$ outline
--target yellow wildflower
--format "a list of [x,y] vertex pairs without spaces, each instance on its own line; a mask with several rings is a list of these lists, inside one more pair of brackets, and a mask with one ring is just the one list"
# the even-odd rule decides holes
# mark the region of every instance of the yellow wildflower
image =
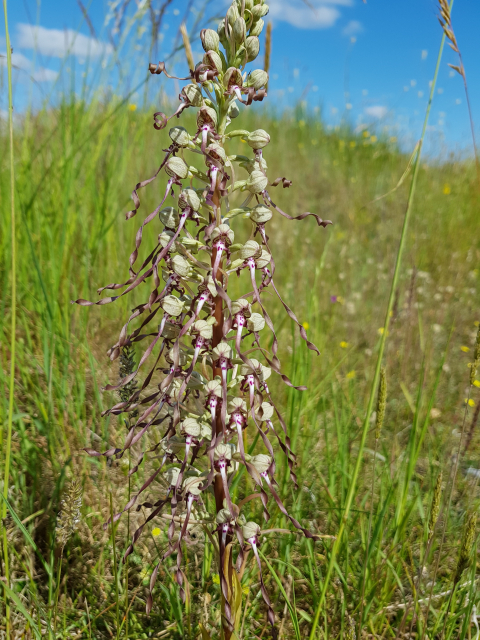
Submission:
[[137,107],[137,105],[135,104],[129,104],[128,106],[128,110],[132,112],[136,111]]
[[473,385],[478,388],[480,388],[480,380],[474,380]]
[[308,322],[306,321],[302,323],[303,328],[306,330],[308,330],[310,326]]
[[370,141],[373,143],[377,142],[378,139],[377,136],[373,135],[372,137],[371,135]]
[[470,348],[467,346],[462,346],[460,347],[461,351],[462,351],[466,353],[470,351]]
[[450,195],[451,191],[451,187],[450,184],[446,183],[445,183],[443,187],[443,194],[446,195]]
[[152,530],[152,535],[155,537],[159,536],[161,534],[161,530],[157,527]]
[[354,370],[350,371],[346,374],[346,379],[354,379],[356,374]]
[[364,138],[366,138],[370,137],[370,134],[368,130],[363,131],[363,134],[362,134]]
[[475,401],[472,399],[471,398],[467,400],[467,398],[465,398],[465,403],[469,405],[467,406],[474,407],[475,405]]
[[343,342],[340,342],[340,347],[344,349],[349,347],[349,343],[345,341],[341,341]]

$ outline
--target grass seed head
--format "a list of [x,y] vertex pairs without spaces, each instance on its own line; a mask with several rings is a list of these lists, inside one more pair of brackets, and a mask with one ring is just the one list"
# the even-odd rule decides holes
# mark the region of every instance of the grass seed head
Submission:
[[67,488],[62,499],[56,525],[56,538],[57,542],[63,550],[67,542],[77,528],[81,517],[82,493],[82,487],[79,481],[74,480]]
[[431,540],[433,536],[438,518],[440,507],[442,491],[443,474],[441,470],[439,474],[438,474],[431,506],[429,521],[428,526],[428,539]]
[[454,578],[454,584],[456,584],[460,581],[463,571],[469,567],[471,563],[472,549],[473,549],[476,533],[476,526],[477,516],[476,512],[472,512],[468,517],[464,530]]

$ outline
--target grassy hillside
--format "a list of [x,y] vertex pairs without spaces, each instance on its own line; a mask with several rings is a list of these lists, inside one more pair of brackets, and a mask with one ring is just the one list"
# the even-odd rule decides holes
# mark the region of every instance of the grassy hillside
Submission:
[[[135,182],[152,176],[161,161],[168,133],[153,131],[151,114],[124,104],[71,104],[16,122],[18,332],[12,478],[9,500],[19,520],[10,514],[5,522],[14,590],[13,619],[20,638],[33,638],[36,625],[50,637],[75,638],[198,637],[197,623],[219,621],[219,583],[210,545],[199,532],[187,547],[187,578],[197,594],[184,611],[167,562],[161,569],[151,617],[143,613],[150,570],[167,541],[161,520],[151,522],[127,567],[118,565],[131,533],[143,520],[142,511],[123,518],[113,532],[102,524],[128,501],[128,458],[108,465],[105,460],[85,456],[82,447],[104,449],[125,426],[99,416],[112,400],[100,387],[118,378],[118,364],[111,365],[105,353],[117,335],[128,309],[124,298],[107,307],[80,308],[69,303],[76,298],[96,299],[96,288],[125,278],[139,218],[154,210],[165,179],[146,188],[139,217],[124,221]],[[469,371],[480,314],[480,274],[479,195],[471,162],[423,163],[387,343],[386,363],[388,390],[385,424],[377,443],[373,421],[356,494],[320,626],[319,637],[351,637],[363,614],[363,635],[389,638],[414,632],[439,637],[445,622],[445,637],[472,637],[471,610],[476,601],[475,565],[464,572],[452,596],[452,587],[467,513],[478,508],[479,446],[476,424],[480,402],[480,383],[469,386]],[[261,118],[273,141],[264,152],[272,174],[292,179],[292,188],[273,191],[274,200],[291,215],[312,210],[335,224],[319,229],[311,219],[293,223],[276,216],[268,229],[277,266],[277,285],[322,353],[318,357],[307,350],[277,300],[272,297],[268,309],[279,331],[281,365],[295,384],[307,384],[308,392],[293,392],[275,381],[298,460],[299,493],[292,490],[286,465],[278,470],[279,489],[297,519],[335,537],[354,465],[380,338],[411,175],[393,193],[410,160],[393,140],[342,130],[331,132],[299,110],[289,116]],[[274,533],[266,536],[261,550],[269,559],[267,583],[284,638],[308,637],[332,543],[314,544],[296,535]],[[7,134],[2,128],[0,161],[1,401],[2,422],[6,422],[8,395],[10,296],[10,260]],[[255,564],[250,563],[244,577],[244,639],[269,635]],[[73,479],[81,479],[83,498],[79,525],[60,556],[55,530],[61,496]],[[435,487],[441,471],[440,515],[432,537],[428,525]],[[291,528],[280,512],[272,508],[271,528]],[[459,451],[459,470],[451,501],[449,486]],[[145,231],[143,247],[160,232],[154,223]],[[247,129],[259,117],[256,109],[242,121]],[[146,462],[134,481],[141,483],[152,463]],[[418,616],[412,620],[413,602],[419,599]],[[56,631],[53,602],[59,597]]]

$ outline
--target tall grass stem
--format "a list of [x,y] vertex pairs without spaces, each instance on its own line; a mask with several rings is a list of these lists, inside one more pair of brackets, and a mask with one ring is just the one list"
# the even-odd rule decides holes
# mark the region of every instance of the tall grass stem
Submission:
[[[10,348],[10,370],[7,430],[4,459],[4,474],[3,497],[8,499],[12,438],[13,415],[14,403],[16,328],[16,236],[15,203],[15,178],[13,132],[13,101],[12,78],[12,55],[8,25],[7,0],[3,0],[7,57],[8,93],[9,128],[10,193],[11,205],[11,325]],[[7,533],[6,527],[2,525],[3,539],[4,571],[5,580],[8,587],[10,586],[10,580]],[[6,590],[4,590],[6,622],[6,637],[10,638],[10,609]],[[2,522],[6,517],[6,502],[3,500],[2,511]]]
[[[360,441],[357,458],[351,480],[338,533],[331,551],[328,567],[323,582],[322,589],[313,621],[309,640],[314,640],[321,612],[324,604],[327,591],[340,547],[354,497],[359,474],[373,406],[378,385],[390,320],[390,316],[394,306],[396,290],[400,273],[402,258],[407,236],[407,231],[411,215],[420,166],[421,155],[437,81],[446,36],[443,33],[437,59],[434,77],[432,83],[418,150],[415,162],[402,229],[391,286],[383,330],[381,337],[376,366]],[[453,0],[451,0],[450,9],[452,8]]]

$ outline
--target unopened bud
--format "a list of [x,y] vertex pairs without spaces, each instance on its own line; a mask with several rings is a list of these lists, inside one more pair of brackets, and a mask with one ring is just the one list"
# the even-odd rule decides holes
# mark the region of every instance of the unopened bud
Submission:
[[245,21],[242,17],[238,17],[235,22],[233,26],[233,33],[234,39],[237,44],[241,44],[245,41],[246,35],[246,26]]
[[269,6],[266,4],[257,4],[257,5],[253,7],[251,11],[253,18],[254,21],[256,21],[264,17],[264,16],[268,14],[269,10]]
[[165,170],[168,175],[175,178],[180,179],[185,179],[188,175],[189,170],[187,165],[182,158],[174,156],[168,159],[165,165]]
[[261,33],[263,29],[264,25],[264,23],[263,19],[258,19],[253,25],[250,29],[249,34],[251,36],[256,36],[258,37]]
[[250,331],[257,332],[262,331],[265,326],[265,320],[261,314],[254,312],[248,320],[247,322],[247,326]]
[[259,53],[260,48],[260,44],[259,40],[257,36],[250,35],[250,36],[246,38],[245,45],[247,56],[247,61],[250,62],[256,59]]
[[266,188],[268,184],[268,179],[263,172],[258,170],[253,170],[246,182],[246,186],[249,191],[254,194],[263,192]]
[[195,107],[202,107],[204,100],[201,90],[198,85],[194,84],[189,84],[182,88],[182,93],[191,105]]
[[192,138],[184,127],[177,126],[169,130],[169,135],[173,142],[175,142],[178,146],[183,147],[188,146],[192,139]]
[[[162,247],[165,248],[167,247],[169,243],[172,239],[175,233],[171,230],[165,230],[165,231],[161,233],[158,237],[158,239]],[[173,242],[170,247],[170,252],[174,253],[177,250],[175,242]]]
[[259,129],[252,132],[248,135],[247,142],[250,147],[254,149],[261,149],[268,145],[270,141],[270,137],[268,133],[262,129]]
[[175,208],[171,207],[164,207],[159,213],[159,217],[162,223],[166,228],[171,229],[176,229],[179,221],[179,215]]
[[184,303],[179,300],[179,299],[172,295],[169,295],[164,297],[161,301],[161,305],[164,310],[167,314],[171,316],[176,317],[180,316],[184,309]]
[[247,79],[246,86],[250,86],[257,90],[258,90],[265,86],[268,82],[268,73],[261,69],[254,69],[249,75]]
[[228,10],[226,15],[226,19],[228,22],[232,27],[239,16],[239,12],[236,3],[232,3]]
[[190,264],[183,256],[179,255],[175,255],[171,261],[172,268],[175,273],[181,277],[189,277],[191,274],[191,268]]
[[220,40],[218,33],[211,29],[204,29],[200,32],[200,36],[202,43],[203,48],[205,52],[212,50],[218,53]]
[[250,214],[250,219],[254,222],[258,224],[264,224],[269,221],[272,217],[272,212],[269,208],[264,205],[259,204],[255,206],[252,210]]

